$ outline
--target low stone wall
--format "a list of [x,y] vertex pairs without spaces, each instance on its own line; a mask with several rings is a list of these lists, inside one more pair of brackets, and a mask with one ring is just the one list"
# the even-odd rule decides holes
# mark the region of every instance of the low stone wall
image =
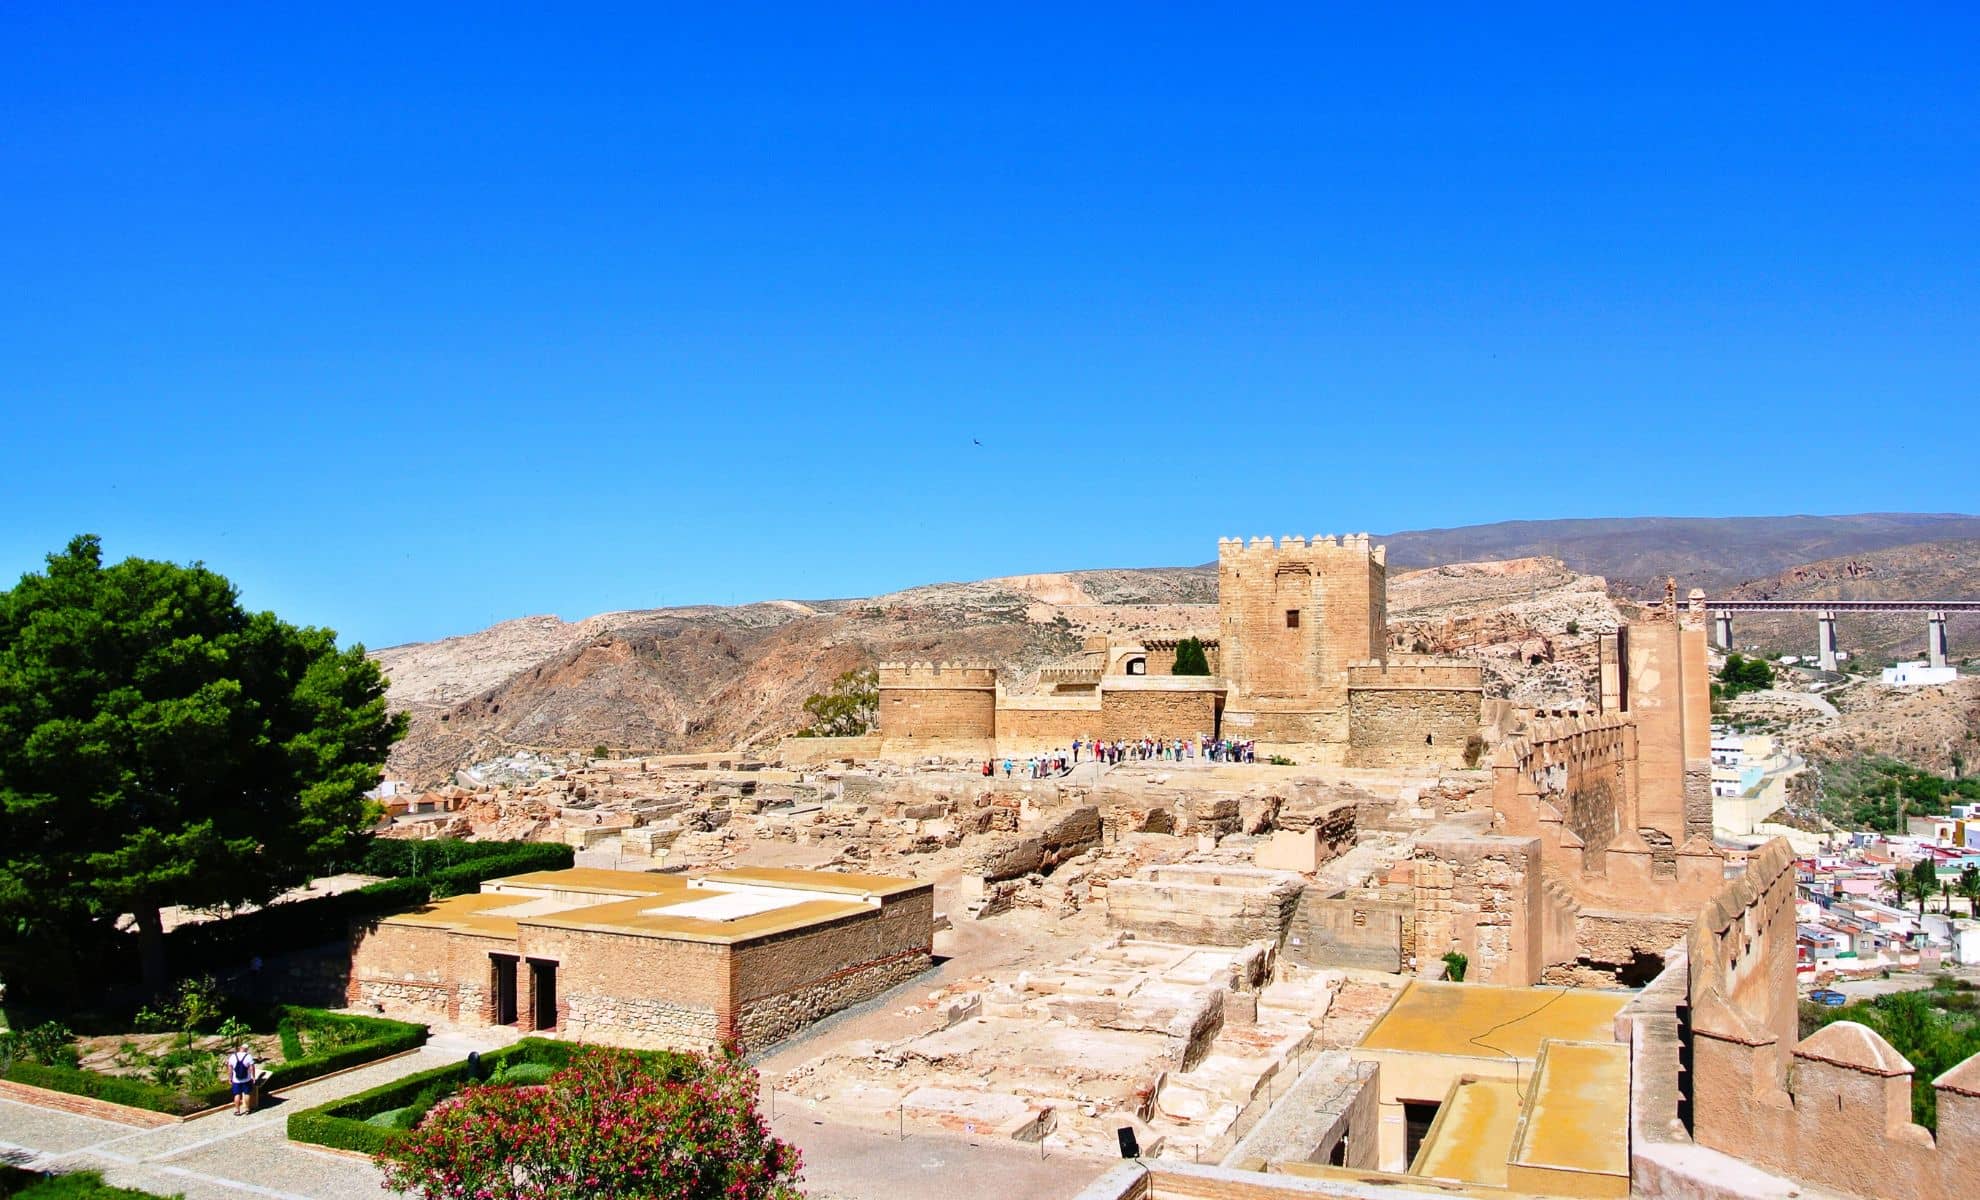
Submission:
[[1186,865],[1145,868],[1133,878],[1112,880],[1107,887],[1108,924],[1143,938],[1192,945],[1239,946],[1261,941],[1277,947],[1284,939],[1305,882],[1294,874],[1253,869]]
[[585,995],[569,997],[561,1007],[565,1018],[562,1032],[575,1039],[634,1047],[697,1050],[711,1049],[720,1042],[719,1020],[714,1010],[679,1004],[664,999]]
[[1308,888],[1298,902],[1283,953],[1288,961],[1314,967],[1363,969],[1399,973],[1404,963],[1404,928],[1413,904],[1404,900],[1380,900],[1321,895],[1317,889]]

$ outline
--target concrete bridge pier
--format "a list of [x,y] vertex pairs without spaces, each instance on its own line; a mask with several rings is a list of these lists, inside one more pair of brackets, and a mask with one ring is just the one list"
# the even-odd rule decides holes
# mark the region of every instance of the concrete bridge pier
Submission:
[[1946,616],[1944,612],[1934,611],[1927,614],[1928,632],[1927,645],[1928,665],[1934,667],[1943,667],[1947,664],[1948,650]]
[[1838,667],[1834,612],[1829,610],[1820,610],[1818,614],[1818,652],[1820,669],[1829,672],[1836,672]]
[[1720,612],[1715,614],[1714,627],[1714,639],[1718,647],[1723,650],[1730,650],[1733,643],[1733,629],[1732,614],[1728,612]]

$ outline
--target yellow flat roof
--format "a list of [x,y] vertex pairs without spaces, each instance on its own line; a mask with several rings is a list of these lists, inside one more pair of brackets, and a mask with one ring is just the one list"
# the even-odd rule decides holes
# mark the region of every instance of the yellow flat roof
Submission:
[[1454,1082],[1408,1172],[1412,1175],[1505,1187],[1508,1171],[1508,1159],[1521,1111],[1520,1091],[1512,1080],[1463,1077]]
[[1612,1041],[1614,1020],[1633,994],[1568,988],[1522,988],[1413,979],[1362,1041],[1358,1049],[1498,1059],[1534,1059],[1544,1038],[1577,1041]]
[[[875,911],[869,900],[929,886],[909,878],[793,869],[747,868],[713,872],[696,878],[706,881],[813,894],[767,910],[723,919],[707,916],[706,901],[729,894],[719,887],[696,887],[683,875],[593,868],[572,868],[502,877],[489,883],[514,885],[515,890],[459,895],[386,919],[397,924],[443,928],[511,939],[517,938],[519,925],[605,931],[728,944],[809,926],[852,914]],[[598,895],[599,903],[580,902],[560,909],[549,899],[538,903],[556,911],[530,912],[530,890]],[[694,904],[702,916],[668,916],[665,909]],[[502,909],[522,909],[517,915],[495,915]]]
[[1555,1040],[1543,1048],[1520,1127],[1512,1145],[1510,1159],[1515,1166],[1627,1176],[1630,1172],[1628,1131],[1630,1071],[1627,1046],[1619,1043],[1581,1043]]
[[847,915],[878,912],[870,905],[856,901],[810,900],[730,920],[715,920],[667,916],[664,909],[697,901],[719,894],[710,890],[685,889],[662,896],[647,896],[522,918],[521,925],[626,933],[713,943],[732,943],[812,925]]
[[420,908],[385,918],[383,923],[448,929],[500,937],[513,940],[517,935],[517,920],[512,917],[488,915],[486,910],[510,907],[518,903],[518,896],[482,893],[469,893],[432,902]]
[[790,868],[757,868],[743,867],[710,872],[700,877],[708,880],[844,894],[889,896],[914,890],[927,885],[913,878]]
[[649,872],[574,867],[564,869],[532,872],[490,880],[497,884],[512,884],[522,887],[586,892],[652,894],[686,889],[689,885],[683,876]]

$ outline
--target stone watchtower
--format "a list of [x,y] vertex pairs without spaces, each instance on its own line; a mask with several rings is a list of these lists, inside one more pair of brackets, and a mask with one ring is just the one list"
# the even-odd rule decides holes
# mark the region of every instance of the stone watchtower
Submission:
[[1265,742],[1345,745],[1349,737],[1349,666],[1385,659],[1387,644],[1385,547],[1370,545],[1367,533],[1340,537],[1288,537],[1275,544],[1270,538],[1219,539],[1219,631],[1222,674],[1229,685],[1223,724],[1226,735]]

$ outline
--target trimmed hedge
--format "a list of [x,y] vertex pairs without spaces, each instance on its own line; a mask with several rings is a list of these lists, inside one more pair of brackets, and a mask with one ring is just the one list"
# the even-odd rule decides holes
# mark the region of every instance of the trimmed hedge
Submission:
[[[46,1174],[0,1165],[0,1197],[9,1200],[167,1200],[155,1193],[111,1186],[104,1182],[100,1173],[95,1171],[82,1171],[60,1174]],[[175,1193],[173,1200],[183,1195]]]
[[357,869],[366,874],[397,877],[425,877],[471,862],[518,853],[541,853],[545,865],[527,869],[559,869],[571,866],[574,850],[562,844],[509,841],[489,841],[473,842],[449,838],[422,840],[380,838],[371,842]]
[[[306,1030],[340,1026],[363,1033],[361,1038],[289,1061],[267,1065],[269,1090],[290,1085],[424,1045],[429,1032],[426,1026],[398,1021],[284,1006],[274,1011],[278,1020]],[[230,1085],[223,1080],[202,1088],[168,1088],[138,1077],[114,1076],[82,1069],[16,1061],[3,1077],[18,1083],[174,1115],[184,1115],[227,1103]]]
[[499,841],[376,839],[359,865],[362,872],[393,877],[337,895],[273,905],[220,920],[182,926],[166,935],[167,955],[177,972],[217,971],[255,956],[345,940],[353,925],[424,904],[431,898],[476,890],[485,879],[534,871],[566,869],[573,865],[575,849],[566,844]]
[[532,843],[505,853],[478,858],[434,871],[424,877],[436,897],[475,891],[482,882],[489,879],[538,871],[569,869],[574,863],[575,848],[564,844]]
[[[287,1120],[287,1136],[292,1140],[374,1155],[384,1152],[404,1130],[367,1123],[367,1118],[411,1106],[431,1088],[433,1103],[455,1093],[471,1081],[466,1060],[415,1074],[314,1108],[294,1113]],[[489,1079],[506,1068],[523,1063],[539,1064],[554,1070],[567,1065],[582,1045],[531,1036],[480,1058],[484,1079]],[[686,1079],[698,1064],[693,1056],[665,1051],[629,1051],[648,1061],[664,1065],[670,1078]]]

